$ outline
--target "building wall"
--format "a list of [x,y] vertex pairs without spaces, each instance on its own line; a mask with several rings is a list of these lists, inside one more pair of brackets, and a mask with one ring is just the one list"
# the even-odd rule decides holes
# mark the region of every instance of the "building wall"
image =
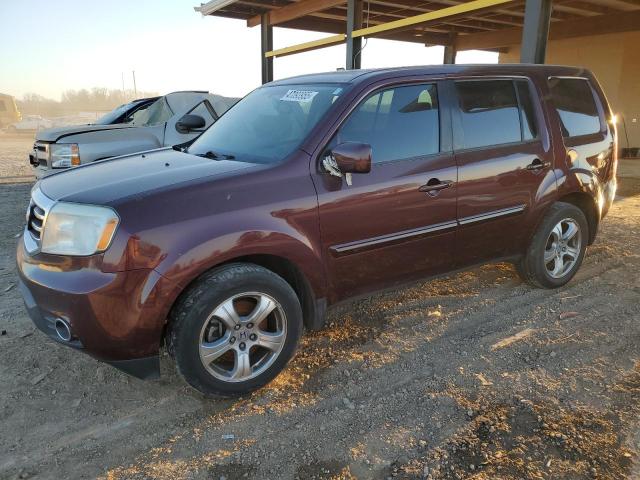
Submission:
[[[618,119],[619,147],[640,147],[640,31],[549,41],[547,52],[546,63],[572,65],[586,67],[596,75]],[[518,63],[520,55],[519,46],[515,45],[506,53],[500,53],[499,63]]]

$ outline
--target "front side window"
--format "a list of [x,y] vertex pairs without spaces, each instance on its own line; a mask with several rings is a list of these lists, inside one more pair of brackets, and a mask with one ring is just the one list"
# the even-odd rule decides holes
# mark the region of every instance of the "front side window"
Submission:
[[520,115],[514,86],[512,80],[492,80],[488,81],[459,81],[455,83],[459,104],[462,134],[462,148],[473,148],[519,142],[521,141]]
[[189,112],[189,114],[197,115],[201,117],[205,120],[205,127],[203,128],[208,128],[215,120],[211,113],[204,102],[202,102]]
[[372,163],[380,163],[389,161],[419,157],[434,154],[440,152],[440,136],[438,100],[436,86],[432,84],[427,85],[423,84],[391,88],[375,93],[363,101],[343,124],[338,133],[335,142],[359,142],[372,145]]
[[223,115],[204,133],[193,143],[187,152],[204,156],[207,152],[234,156],[236,160],[258,163],[274,163],[282,160],[296,149],[339,97],[345,92],[346,85],[338,84],[299,84],[297,85],[277,85],[261,87],[249,94]]
[[560,118],[564,137],[573,137],[592,134],[600,132],[601,128],[600,118],[593,94],[590,86],[587,80],[582,79],[560,78],[549,78],[549,85],[552,102],[556,109]]

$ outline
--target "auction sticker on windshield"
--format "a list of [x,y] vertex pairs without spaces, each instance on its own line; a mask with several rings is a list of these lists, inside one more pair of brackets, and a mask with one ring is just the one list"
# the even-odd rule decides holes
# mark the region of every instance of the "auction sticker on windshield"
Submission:
[[295,90],[291,89],[279,100],[284,101],[290,101],[294,102],[307,103],[312,101],[313,99],[319,92],[315,91],[301,90]]

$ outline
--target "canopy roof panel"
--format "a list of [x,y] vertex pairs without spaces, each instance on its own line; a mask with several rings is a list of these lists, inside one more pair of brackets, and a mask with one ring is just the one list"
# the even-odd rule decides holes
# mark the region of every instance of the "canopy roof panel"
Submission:
[[[450,15],[394,29],[369,33],[365,36],[393,39],[431,45],[456,45],[459,50],[476,48],[483,49],[497,49],[520,42],[525,12],[525,0],[512,0],[493,5],[488,0],[486,8],[477,9],[471,12]],[[259,25],[263,14],[267,14],[269,24],[281,27],[337,34],[346,34],[347,6],[346,0],[213,0],[194,8],[204,15],[246,20],[249,27]],[[551,39],[640,29],[640,0],[554,0],[549,35]],[[460,0],[363,0],[363,27],[373,27],[468,3]]]

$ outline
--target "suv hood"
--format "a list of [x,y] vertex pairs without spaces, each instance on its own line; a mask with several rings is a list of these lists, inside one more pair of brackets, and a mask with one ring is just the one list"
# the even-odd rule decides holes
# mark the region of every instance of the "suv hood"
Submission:
[[152,192],[204,181],[214,176],[221,176],[236,173],[258,165],[250,163],[226,160],[214,160],[176,151],[170,148],[139,154],[113,158],[66,170],[47,177],[40,181],[40,190],[52,200],[62,200],[71,202],[101,205],[112,205],[120,200],[134,196],[143,197]]
[[55,142],[66,136],[104,130],[110,130],[128,128],[134,128],[130,125],[126,124],[104,125],[96,125],[89,124],[85,125],[77,125],[66,127],[62,127],[46,129],[37,132],[36,137],[36,141]]

